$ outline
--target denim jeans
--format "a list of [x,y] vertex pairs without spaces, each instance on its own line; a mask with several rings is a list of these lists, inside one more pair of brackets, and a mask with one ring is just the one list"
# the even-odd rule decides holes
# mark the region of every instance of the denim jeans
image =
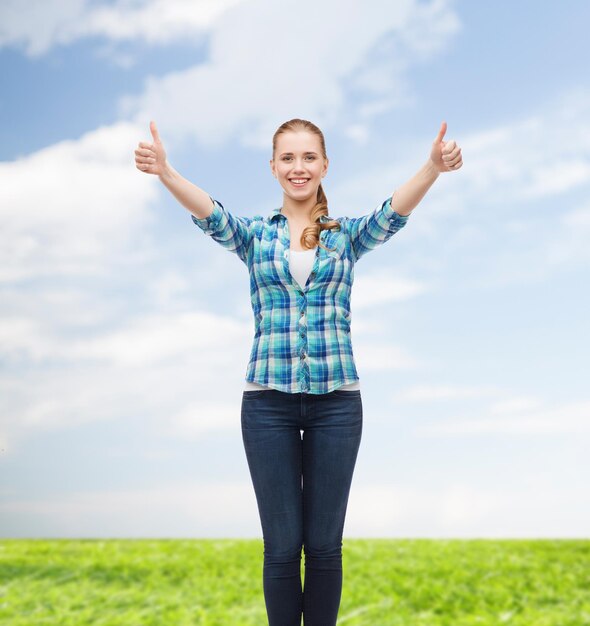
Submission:
[[[342,589],[342,536],[350,489],[362,432],[362,403],[360,390],[347,391],[337,390],[324,394],[288,393],[272,389],[266,390],[243,391],[241,411],[242,438],[259,511],[264,545],[263,588],[269,626],[300,626],[302,614],[305,626],[331,626],[336,624]],[[305,553],[305,587],[301,581],[301,548]]]

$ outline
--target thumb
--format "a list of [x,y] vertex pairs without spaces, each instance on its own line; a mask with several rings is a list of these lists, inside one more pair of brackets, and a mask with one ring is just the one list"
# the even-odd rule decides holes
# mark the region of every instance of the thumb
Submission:
[[435,143],[440,143],[442,140],[445,134],[447,129],[447,125],[446,121],[443,121],[440,129],[438,135],[435,140]]
[[156,125],[155,121],[150,121],[150,130],[153,138],[155,142],[161,142],[160,138]]

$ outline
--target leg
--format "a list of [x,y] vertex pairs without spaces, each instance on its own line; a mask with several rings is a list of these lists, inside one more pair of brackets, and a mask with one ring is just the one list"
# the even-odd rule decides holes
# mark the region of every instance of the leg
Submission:
[[304,626],[335,626],[341,598],[342,584],[342,538],[346,511],[353,474],[362,433],[362,404],[360,391],[338,391],[317,396],[310,402],[303,437],[304,542],[305,562],[304,611]]
[[301,552],[303,541],[303,509],[301,479],[302,470],[301,435],[299,425],[300,404],[294,396],[274,390],[243,392],[241,419],[243,441],[260,514],[264,543],[263,586],[269,626],[300,626],[303,607],[301,576]]

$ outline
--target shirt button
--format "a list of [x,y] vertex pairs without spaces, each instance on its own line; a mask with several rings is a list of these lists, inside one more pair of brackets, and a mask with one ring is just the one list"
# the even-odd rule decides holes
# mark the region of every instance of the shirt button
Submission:
[[305,312],[306,311],[302,310],[300,312],[300,317],[304,316]]
[[305,337],[305,333],[303,331],[302,333],[301,331],[300,335],[303,339]]

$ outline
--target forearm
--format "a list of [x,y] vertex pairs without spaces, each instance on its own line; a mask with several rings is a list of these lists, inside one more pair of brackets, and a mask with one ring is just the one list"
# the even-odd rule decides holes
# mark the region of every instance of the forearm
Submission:
[[180,175],[171,165],[167,163],[163,173],[159,175],[159,179],[181,204],[198,219],[206,218],[212,213],[213,207],[209,194]]
[[417,173],[408,181],[395,190],[392,200],[392,207],[399,215],[409,215],[422,199],[426,193],[439,176],[439,173],[432,162],[429,158]]

